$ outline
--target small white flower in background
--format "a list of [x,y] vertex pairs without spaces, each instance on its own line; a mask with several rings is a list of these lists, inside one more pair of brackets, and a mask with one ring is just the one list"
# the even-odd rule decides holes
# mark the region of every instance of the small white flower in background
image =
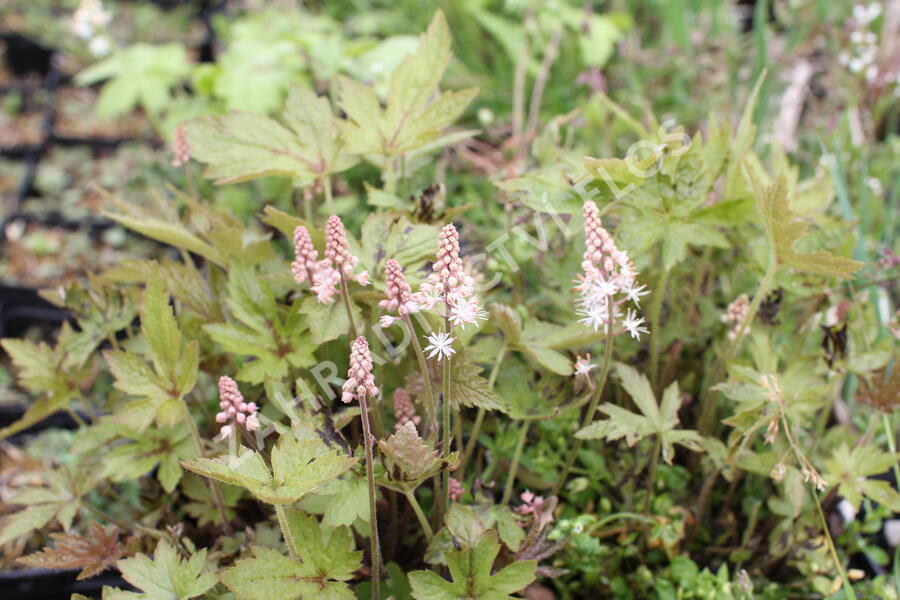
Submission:
[[591,356],[588,352],[584,357],[577,355],[574,368],[575,375],[578,376],[589,377],[589,372],[597,366],[590,362]]
[[639,334],[644,333],[644,334],[649,333],[648,329],[642,326],[644,322],[644,318],[639,318],[633,310],[629,309],[622,323],[623,327],[627,330],[634,339],[639,339]]
[[452,343],[456,339],[444,332],[438,332],[427,336],[426,340],[431,343],[424,350],[429,353],[427,358],[433,358],[437,356],[439,361],[445,357],[449,358],[455,351],[452,347]]

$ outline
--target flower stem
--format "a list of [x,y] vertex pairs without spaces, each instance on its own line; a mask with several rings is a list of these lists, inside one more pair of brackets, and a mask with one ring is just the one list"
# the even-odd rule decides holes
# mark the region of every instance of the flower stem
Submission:
[[[884,426],[888,447],[892,454],[896,453],[895,431],[891,423],[891,418],[888,413],[882,413],[883,426]],[[893,465],[893,470],[896,482],[900,485],[900,467],[896,461]]]
[[831,555],[842,580],[845,594],[849,600],[858,600],[856,596],[843,565],[837,553],[828,525],[821,507],[815,485],[811,485],[811,491],[826,541]]
[[[613,340],[614,318],[609,318],[607,324],[607,333],[605,343],[603,360],[600,377],[593,395],[580,427],[581,430],[593,421],[597,406],[604,390],[612,360]],[[583,438],[577,438],[571,450],[563,469],[552,488],[551,495],[557,495],[565,482],[580,450],[584,442]]]
[[374,439],[371,433],[366,395],[362,394],[360,398],[361,418],[363,429],[367,479],[369,494],[370,528],[370,547],[372,570],[372,599],[380,600],[380,547],[378,534],[374,471],[374,458],[373,447]]
[[434,535],[433,530],[426,517],[413,492],[407,491],[402,492],[411,506],[417,517],[426,537],[427,542],[430,544]]
[[355,339],[357,336],[357,330],[351,308],[351,302],[349,294],[349,290],[346,278],[342,272],[341,277],[341,294],[344,306],[349,320],[351,339]]
[[[443,378],[442,385],[443,389],[442,398],[442,413],[443,417],[442,430],[442,455],[445,459],[449,457],[451,436],[450,433],[450,415],[451,411],[450,394],[451,362],[451,358],[447,355],[443,361]],[[449,472],[446,468],[442,471],[441,484],[441,497],[440,502],[442,507],[441,514],[446,515],[449,509]]]
[[701,435],[706,436],[710,434],[709,428],[713,425],[712,421],[715,414],[715,402],[718,395],[710,389],[717,384],[723,373],[725,368],[739,346],[745,331],[754,318],[763,299],[767,295],[778,269],[777,262],[773,259],[770,264],[754,295],[748,310],[738,328],[734,339],[726,349],[726,351],[720,354],[711,373],[710,379],[706,380],[701,391],[701,410],[697,428]]
[[522,424],[518,440],[514,452],[512,462],[510,466],[501,502],[501,504],[507,504],[511,498],[518,468],[531,421],[525,420]]
[[278,504],[274,504],[275,510],[280,528],[291,559],[299,564],[300,560],[297,543],[290,529],[285,510],[284,505]]
[[[206,480],[213,497],[213,501],[219,516],[223,529],[227,535],[231,535],[231,529],[228,521],[221,489],[216,481],[206,478]],[[202,458],[206,458],[201,437],[186,402],[183,399],[180,404],[182,408],[182,419],[189,429],[198,457]]]
[[[468,462],[475,448],[486,411],[483,407],[479,407],[468,442],[463,453],[460,463],[459,476],[460,480],[464,481],[465,470]],[[499,372],[499,369],[508,349],[505,343],[498,354],[489,377],[488,384],[488,388],[492,390]]]
[[417,357],[424,384],[425,392],[426,422],[428,428],[426,437],[438,432],[437,419],[435,411],[435,405],[430,374],[428,368],[425,356],[411,320],[408,314],[404,314],[402,318],[408,330],[413,347]]
[[655,390],[658,390],[660,384],[659,379],[659,348],[661,337],[660,333],[662,329],[660,321],[663,301],[666,291],[670,270],[664,266],[656,286],[653,292],[653,298],[649,310],[649,317],[652,331],[649,342],[650,342],[649,357],[651,373],[650,379]]

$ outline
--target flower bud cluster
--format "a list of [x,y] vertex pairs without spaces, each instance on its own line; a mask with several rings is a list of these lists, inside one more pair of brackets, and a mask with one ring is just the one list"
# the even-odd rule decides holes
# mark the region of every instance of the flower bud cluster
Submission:
[[307,229],[299,225],[294,232],[294,243],[295,259],[291,265],[293,277],[297,283],[310,282],[310,288],[316,295],[319,303],[330,303],[338,292],[342,278],[354,278],[361,286],[369,285],[369,274],[364,271],[354,276],[353,271],[360,260],[350,252],[343,224],[339,216],[334,215],[329,218],[326,224],[325,240],[326,242],[325,259],[320,260]]
[[220,406],[221,410],[215,417],[217,422],[223,425],[220,430],[220,435],[226,437],[233,432],[235,424],[242,426],[248,431],[253,431],[259,428],[259,422],[257,416],[257,406],[254,402],[247,403],[240,392],[235,381],[227,376],[222,376],[219,381]]
[[367,394],[371,397],[377,397],[379,391],[375,385],[372,370],[372,361],[368,343],[365,337],[360,336],[354,341],[351,349],[350,362],[347,378],[342,387],[342,401],[348,403],[353,400],[362,398]]

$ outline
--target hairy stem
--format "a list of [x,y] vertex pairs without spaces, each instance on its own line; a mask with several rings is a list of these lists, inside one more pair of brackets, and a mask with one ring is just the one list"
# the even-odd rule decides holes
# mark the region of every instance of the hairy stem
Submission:
[[514,451],[512,462],[510,466],[501,502],[501,504],[507,504],[511,498],[515,480],[517,473],[528,431],[531,422],[526,420],[522,423],[517,444]]
[[[205,477],[213,498],[213,501],[219,516],[223,529],[227,535],[231,535],[231,529],[228,520],[221,489],[216,481]],[[183,399],[180,404],[182,408],[182,419],[189,429],[198,457],[202,458],[206,458],[201,437],[186,402]]]
[[[442,385],[443,389],[442,398],[442,413],[443,417],[442,430],[442,455],[445,459],[449,457],[451,437],[450,432],[450,416],[451,412],[450,393],[451,363],[450,357],[446,356],[443,361],[443,378]],[[444,517],[449,509],[449,470],[443,469],[441,479],[441,497],[439,501],[441,505],[441,513]]]
[[666,291],[670,270],[664,266],[653,293],[652,303],[649,308],[649,316],[652,333],[649,340],[650,346],[649,352],[650,370],[651,370],[650,377],[654,390],[658,391],[660,386],[659,375],[659,363],[660,343],[662,327],[660,321],[663,301]]
[[404,495],[413,509],[425,534],[427,542],[430,544],[434,536],[432,528],[420,505],[415,497],[414,492],[404,491]]
[[380,600],[380,548],[377,525],[376,492],[374,474],[374,454],[373,449],[374,439],[371,433],[367,403],[365,394],[360,396],[361,418],[363,429],[366,463],[367,481],[369,493],[370,528],[370,547],[372,570],[372,599]]
[[414,350],[416,354],[423,380],[425,400],[426,416],[426,437],[438,432],[437,420],[431,379],[425,356],[411,320],[408,314],[404,314],[402,318],[407,328]]
[[[582,429],[593,421],[599,401],[603,393],[608,376],[612,360],[614,319],[609,317],[607,324],[607,333],[605,343],[601,374],[594,393],[579,429]],[[580,450],[584,442],[583,438],[576,438],[563,469],[552,488],[551,495],[557,495],[565,482]]]
[[710,428],[713,424],[715,413],[715,403],[717,396],[711,389],[721,378],[725,368],[734,355],[742,340],[743,335],[747,328],[754,318],[763,299],[767,294],[777,272],[778,266],[773,258],[754,295],[751,303],[737,330],[734,340],[730,343],[725,352],[720,354],[708,380],[705,381],[701,392],[701,411],[697,428],[701,435],[706,436],[710,434]]
[[341,294],[343,302],[348,318],[350,326],[351,339],[355,339],[357,336],[357,330],[352,311],[348,284],[346,278],[342,272],[341,277]]
[[[465,470],[468,462],[475,448],[486,411],[483,407],[479,407],[473,427],[470,433],[469,439],[464,451],[460,462],[459,475],[460,480],[464,481]],[[499,369],[508,349],[506,345],[504,344],[498,354],[490,374],[488,382],[488,388],[492,390],[499,372]]]
[[290,529],[285,510],[284,505],[276,504],[274,506],[280,528],[291,559],[296,562],[300,562],[298,547],[297,543]]

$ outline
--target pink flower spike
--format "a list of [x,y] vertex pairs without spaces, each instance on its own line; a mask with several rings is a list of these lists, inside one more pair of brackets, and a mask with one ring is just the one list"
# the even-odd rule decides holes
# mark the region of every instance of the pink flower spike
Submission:
[[374,383],[374,377],[372,373],[372,361],[368,343],[365,337],[360,336],[356,338],[352,345],[347,379],[342,387],[342,401],[348,403],[354,399],[358,399],[365,394],[375,398],[378,394],[378,389]]
[[218,413],[215,418],[218,423],[228,423],[220,428],[220,436],[226,437],[233,432],[235,424],[243,426],[248,431],[253,431],[259,428],[259,423],[257,415],[257,407],[255,403],[246,403],[235,381],[227,376],[221,376],[219,382],[220,406],[223,410]]
[[294,231],[293,239],[295,255],[295,259],[291,265],[293,275],[295,280],[298,284],[308,280],[312,285],[314,278],[314,274],[319,260],[318,253],[313,244],[308,231],[304,226],[297,226]]
[[421,417],[416,414],[415,408],[408,393],[403,388],[399,388],[394,391],[393,395],[394,413],[397,420],[396,428],[403,427],[407,422],[411,422],[417,426],[421,421]]
[[174,157],[171,164],[175,167],[181,167],[187,164],[190,159],[191,148],[186,139],[185,130],[181,127],[177,127],[175,131],[174,144]]
[[405,278],[401,265],[394,259],[389,259],[385,265],[385,280],[386,282],[385,293],[386,298],[378,303],[380,307],[390,312],[398,311],[401,315],[408,311],[409,303],[413,303],[412,296],[412,290]]
[[333,215],[327,219],[326,228],[326,248],[325,252],[327,259],[333,263],[343,276],[349,277],[358,262],[358,258],[354,256],[350,253],[345,230],[341,219],[338,215]]

